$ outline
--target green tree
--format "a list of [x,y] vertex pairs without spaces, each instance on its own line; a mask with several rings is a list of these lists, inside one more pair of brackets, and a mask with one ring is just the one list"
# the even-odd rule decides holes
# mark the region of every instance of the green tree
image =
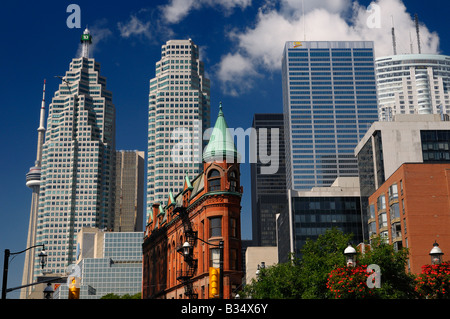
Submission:
[[372,239],[371,244],[371,249],[367,250],[364,255],[358,254],[358,263],[366,265],[375,264],[380,267],[381,275],[381,288],[375,290],[376,296],[383,299],[407,299],[416,297],[414,290],[414,275],[407,273],[406,269],[409,252],[405,247],[399,250],[395,250],[394,245],[385,243],[381,238],[377,237]]
[[128,294],[120,295],[122,296],[112,293],[107,294],[101,297],[100,299],[141,299],[141,294],[140,292],[133,295]]
[[300,298],[302,289],[299,279],[300,278],[298,262],[295,259],[293,262],[277,264],[260,270],[260,273],[258,279],[253,279],[251,283],[245,286],[243,290],[239,293],[243,298],[266,299],[287,299]]
[[367,271],[367,265],[358,265],[354,267],[348,267],[346,266],[334,269],[330,272],[327,283],[327,287],[329,290],[329,294],[331,298],[340,299],[365,299],[373,297],[374,293],[374,290],[368,287],[367,283],[368,277],[372,274]]
[[316,240],[307,240],[302,250],[302,260],[292,257],[290,262],[274,265],[261,270],[259,278],[246,285],[240,294],[243,298],[250,297],[258,299],[260,298],[277,299],[321,299],[326,298],[327,294],[326,282],[330,271],[338,265],[345,265],[345,259],[343,252],[347,245],[352,235],[345,235],[339,230],[334,228],[327,231]]
[[327,298],[328,294],[326,286],[329,274],[335,268],[345,265],[345,257],[343,253],[348,244],[351,240],[352,234],[345,234],[337,228],[332,228],[321,235],[315,240],[308,239],[302,249],[302,258],[300,264],[300,280],[304,289],[302,294],[302,298],[307,299],[322,299]]
[[435,265],[426,265],[422,266],[422,271],[420,275],[416,279],[416,285],[415,290],[418,294],[420,298],[433,299],[450,299],[450,262],[442,262],[441,264]]

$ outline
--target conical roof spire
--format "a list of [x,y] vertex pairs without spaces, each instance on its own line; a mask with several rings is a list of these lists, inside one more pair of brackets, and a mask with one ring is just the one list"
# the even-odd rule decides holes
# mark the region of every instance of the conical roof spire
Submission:
[[227,161],[232,162],[236,160],[240,161],[240,156],[236,149],[233,136],[231,134],[225,119],[224,114],[222,108],[222,102],[220,102],[219,107],[219,111],[217,119],[210,138],[208,143],[203,154],[203,161],[207,162],[220,161]]

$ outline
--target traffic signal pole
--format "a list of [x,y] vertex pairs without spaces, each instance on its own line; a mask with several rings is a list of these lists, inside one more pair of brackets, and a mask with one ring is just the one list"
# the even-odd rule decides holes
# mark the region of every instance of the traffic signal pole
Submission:
[[220,264],[219,283],[219,299],[224,299],[224,290],[223,286],[224,272],[224,262],[223,258],[224,252],[224,241],[220,241],[219,243],[220,257]]

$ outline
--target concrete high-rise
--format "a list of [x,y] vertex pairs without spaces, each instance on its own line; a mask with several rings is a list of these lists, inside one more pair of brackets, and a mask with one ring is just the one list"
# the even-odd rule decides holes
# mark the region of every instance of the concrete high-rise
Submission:
[[367,240],[369,233],[367,229],[368,209],[368,199],[403,163],[450,163],[450,124],[448,115],[442,116],[435,114],[397,114],[392,121],[380,121],[374,122],[354,150],[358,160],[360,186],[362,217],[364,229],[363,234]]
[[170,191],[177,193],[182,190],[186,174],[191,178],[198,175],[202,169],[201,151],[204,145],[203,138],[203,130],[210,127],[210,81],[205,77],[204,66],[200,60],[198,46],[191,39],[187,40],[171,40],[161,47],[161,60],[156,63],[155,77],[150,80],[148,124],[147,190],[146,201],[147,221],[152,211],[152,205],[157,202],[164,202]]
[[377,120],[377,98],[374,62],[374,44],[370,41],[325,41],[295,42],[286,42],[282,59],[283,101],[283,110],[285,126],[286,148],[286,170],[287,188],[295,190],[308,190],[314,187],[330,186],[337,177],[358,176],[357,160],[353,153],[355,147],[372,123]]
[[[81,38],[83,49],[82,55],[72,60],[68,71],[61,77],[62,81],[49,106],[46,134],[42,149],[41,175],[37,223],[36,244],[45,244],[48,255],[47,264],[45,270],[56,275],[66,273],[67,266],[75,262],[75,251],[76,235],[82,227],[91,227],[112,229],[114,220],[114,173],[115,151],[115,106],[113,105],[111,92],[106,89],[106,78],[100,75],[100,64],[88,55],[92,39],[87,28]],[[39,269],[35,266],[34,276],[37,276]]]
[[143,231],[143,208],[144,184],[145,160],[143,151],[122,151],[116,151],[115,188],[115,208],[114,231],[119,232],[130,232]]
[[[32,189],[32,195],[27,242],[26,248],[36,246],[37,217],[39,205],[39,196],[41,173],[42,149],[44,141],[45,129],[45,79],[44,81],[43,94],[40,111],[40,118],[38,130],[37,154],[36,155],[35,165],[31,167],[26,176],[26,185]],[[22,285],[26,285],[32,283],[34,270],[34,250],[27,250],[25,253],[25,257],[22,281]],[[31,286],[21,290],[21,299],[25,299],[31,291]]]
[[375,61],[376,66],[376,70],[380,121],[391,121],[396,114],[450,114],[450,56],[431,54],[404,54],[377,58]]

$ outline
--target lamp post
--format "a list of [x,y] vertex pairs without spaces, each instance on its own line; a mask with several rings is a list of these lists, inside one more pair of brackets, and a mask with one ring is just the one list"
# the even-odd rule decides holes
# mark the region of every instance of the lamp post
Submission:
[[47,287],[45,288],[43,292],[44,296],[44,299],[53,299],[53,295],[54,291],[52,287],[51,283],[47,283]]
[[[223,258],[224,252],[223,254],[224,248],[224,241],[220,241],[218,245],[209,243],[197,237],[196,239],[198,239],[208,245],[214,246],[219,248],[220,255],[219,260],[219,270],[220,268],[219,277],[219,299],[223,299],[224,295],[223,288],[223,283],[224,273],[223,275],[224,265]],[[187,241],[183,244],[182,248],[183,250],[183,254],[186,260],[191,257],[190,256],[190,251],[192,247],[190,245]]]
[[356,263],[356,257],[357,253],[355,249],[352,247],[350,243],[349,243],[347,248],[344,250],[344,254],[346,258],[346,261],[347,267],[355,267]]
[[265,267],[265,262],[261,262],[261,266],[259,263],[257,266],[256,275],[258,281],[259,279],[261,269],[264,269]]
[[42,247],[42,251],[40,252],[38,256],[39,256],[42,269],[45,267],[47,260],[47,255],[45,251],[45,246],[42,244],[38,245],[36,245],[28,248],[24,250],[17,252],[11,253],[9,249],[5,249],[4,258],[3,280],[2,285],[2,299],[6,299],[7,287],[7,279],[8,273],[9,257],[12,255],[17,255],[22,253],[30,249],[37,247]]
[[433,243],[433,247],[431,250],[429,254],[431,257],[431,261],[432,265],[437,265],[441,263],[442,261],[442,255],[444,254],[440,248],[439,249],[439,244],[435,241],[434,245]]

